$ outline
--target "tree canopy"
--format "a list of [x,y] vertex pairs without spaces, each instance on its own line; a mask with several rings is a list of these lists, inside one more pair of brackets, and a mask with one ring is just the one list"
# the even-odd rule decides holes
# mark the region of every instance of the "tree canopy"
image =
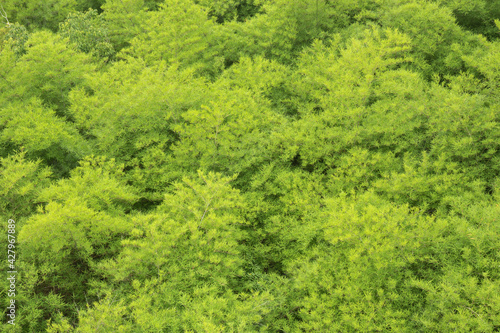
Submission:
[[[51,0],[47,1],[7,0],[1,2],[0,43],[0,217],[4,224],[16,220],[16,295],[9,294],[10,279],[1,279],[0,303],[3,313],[1,332],[498,332],[500,327],[500,0],[296,0]],[[6,314],[13,298],[16,305],[15,326]],[[7,274],[7,249],[0,254]],[[0,238],[10,245],[6,227]]]

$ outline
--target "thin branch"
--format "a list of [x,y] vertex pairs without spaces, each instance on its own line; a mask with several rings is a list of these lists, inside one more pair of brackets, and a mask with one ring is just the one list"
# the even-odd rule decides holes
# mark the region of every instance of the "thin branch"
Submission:
[[207,211],[208,211],[208,209],[212,201],[212,198],[207,205],[206,204],[205,210],[202,217],[201,218],[199,223],[200,225],[203,220]]
[[464,307],[467,309],[471,311],[476,317],[480,317],[480,315],[478,314],[473,310],[469,307]]
[[1,16],[7,21],[7,25],[9,28],[11,24],[8,19],[7,14],[4,9],[3,6],[0,5],[0,6],[2,10]]

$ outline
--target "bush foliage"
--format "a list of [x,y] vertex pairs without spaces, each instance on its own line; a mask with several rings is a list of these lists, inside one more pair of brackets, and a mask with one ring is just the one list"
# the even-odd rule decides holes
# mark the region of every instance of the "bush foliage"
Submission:
[[[230,0],[52,0],[43,2],[6,0],[1,6],[0,51],[0,215],[6,227],[8,219],[16,220],[16,324],[8,323],[9,279],[1,282],[2,332],[498,332],[500,325],[500,2],[481,0],[336,0]],[[7,227],[1,237],[7,245]],[[7,250],[0,257],[7,263]]]

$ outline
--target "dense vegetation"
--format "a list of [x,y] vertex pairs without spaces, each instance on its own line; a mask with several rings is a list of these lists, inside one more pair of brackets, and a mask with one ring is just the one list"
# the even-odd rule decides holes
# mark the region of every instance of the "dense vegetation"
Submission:
[[[0,221],[16,220],[18,236],[16,326],[7,324],[8,280],[1,278],[2,332],[499,332],[500,326],[500,22],[500,0],[46,0],[3,0],[0,34]],[[1,259],[7,262],[7,250],[1,250]],[[1,237],[6,249],[7,231]]]

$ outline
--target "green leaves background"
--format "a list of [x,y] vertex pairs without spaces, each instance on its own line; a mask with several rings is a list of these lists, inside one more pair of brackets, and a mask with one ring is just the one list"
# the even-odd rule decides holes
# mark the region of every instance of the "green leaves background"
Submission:
[[[338,0],[271,0],[197,1],[93,0],[33,2],[8,0],[2,4],[11,24],[0,27],[0,218],[16,220],[18,283],[16,327],[2,321],[2,332],[440,332],[496,332],[500,326],[499,178],[499,2],[495,1]],[[0,286],[0,307],[7,308],[7,279]]]

